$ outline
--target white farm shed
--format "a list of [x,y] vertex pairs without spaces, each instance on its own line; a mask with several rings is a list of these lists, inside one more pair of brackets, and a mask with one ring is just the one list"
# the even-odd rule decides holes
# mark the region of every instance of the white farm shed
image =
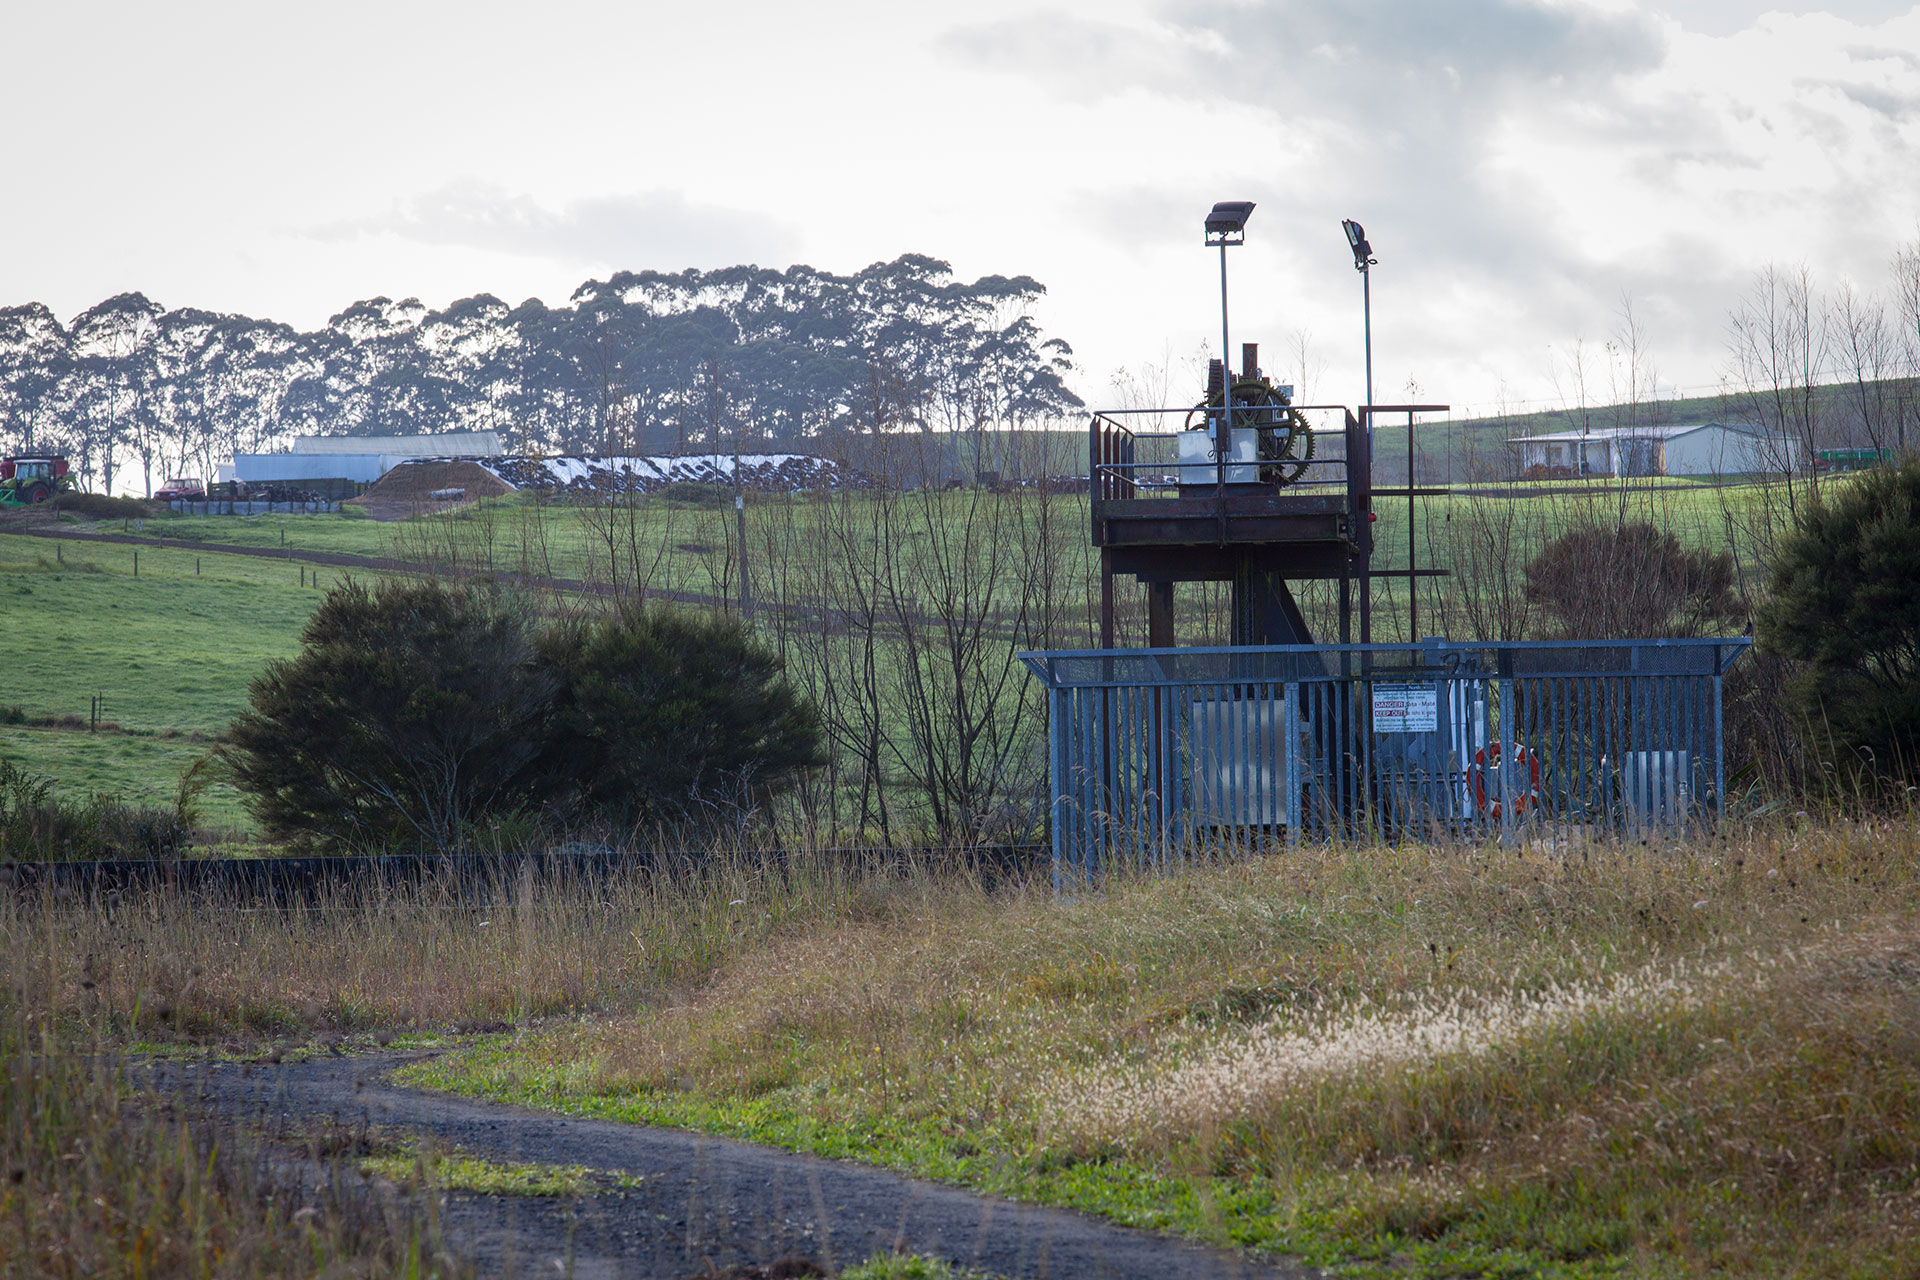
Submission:
[[1777,472],[1797,468],[1803,459],[1793,441],[1766,433],[1756,424],[1711,422],[1660,426],[1597,429],[1513,438],[1508,442],[1520,446],[1522,471],[1569,475],[1644,476],[1722,476]]
[[464,457],[501,457],[505,453],[498,432],[483,431],[404,436],[296,436],[291,453],[236,454],[232,462],[219,466],[218,477],[222,482],[237,480],[253,483],[288,483],[319,479],[347,479],[363,484],[374,482],[399,463],[419,458]]
[[505,455],[498,431],[473,431],[400,436],[365,436],[307,435],[295,437],[292,453],[308,455],[380,455],[392,457],[496,457]]

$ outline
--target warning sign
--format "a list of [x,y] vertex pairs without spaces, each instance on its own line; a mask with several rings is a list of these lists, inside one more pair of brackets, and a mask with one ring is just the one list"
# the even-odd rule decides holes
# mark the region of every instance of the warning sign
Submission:
[[1375,683],[1372,688],[1373,728],[1375,732],[1429,732],[1438,729],[1437,686],[1430,684],[1400,683]]

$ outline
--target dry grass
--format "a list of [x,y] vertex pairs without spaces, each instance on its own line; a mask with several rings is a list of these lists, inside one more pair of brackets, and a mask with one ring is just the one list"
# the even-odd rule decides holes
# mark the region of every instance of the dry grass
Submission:
[[784,869],[724,855],[697,869],[612,885],[520,881],[483,895],[432,888],[343,894],[285,910],[159,891],[98,900],[0,898],[0,1212],[0,1276],[131,1275],[455,1275],[461,1268],[436,1242],[430,1217],[361,1186],[350,1149],[304,1153],[347,1177],[287,1179],[284,1157],[209,1116],[189,1116],[139,1088],[118,1064],[125,1048],[266,1054],[471,1030],[493,1030],[596,1011],[645,1009],[772,936],[870,910],[872,900],[925,893],[932,883],[924,868],[864,869],[800,856]]
[[606,883],[524,879],[481,891],[428,887],[328,893],[315,902],[280,907],[161,891],[82,901],[46,895],[26,902],[0,900],[0,972],[28,1017],[91,1043],[202,1045],[241,1051],[291,1039],[503,1029],[547,1018],[651,1007],[722,961],[786,933],[860,912],[869,896],[923,893],[935,882],[924,867],[875,868],[799,853],[783,867],[729,854],[673,872]]
[[1120,886],[1068,902],[931,893],[767,939],[647,1016],[569,1027],[470,1067],[465,1086],[560,1101],[703,1098],[738,1124],[874,1133],[872,1157],[938,1169],[990,1151],[1028,1194],[1061,1197],[1058,1170],[1096,1181],[1117,1169],[1188,1181],[1201,1205],[1183,1225],[1231,1238],[1383,1261],[1507,1257],[1510,1265],[1694,1273],[1911,1275],[1920,1250],[1920,849],[1905,822],[1782,827],[1688,846],[1488,850],[1323,850]]
[[785,872],[726,858],[701,871],[608,887],[520,886],[484,907],[429,890],[297,911],[243,911],[156,895],[98,908],[51,902],[0,907],[9,988],[38,1023],[108,1038],[251,1044],[309,1033],[374,1035],[510,1024],[530,1030],[440,1069],[440,1081],[465,1089],[812,1145],[1203,1234],[1382,1268],[1450,1273],[1915,1275],[1920,1239],[1920,842],[1910,822],[1781,825],[1676,847],[1558,844],[1502,849],[1323,849],[1124,884],[1072,898],[1000,892],[922,868],[856,871],[803,860]]
[[30,1278],[98,1276],[171,1277],[395,1276],[459,1277],[470,1273],[439,1240],[431,1204],[300,1172],[284,1153],[276,1154],[215,1117],[189,1114],[136,1086],[117,1062],[65,1052],[50,1035],[32,1036],[12,999],[0,995],[0,1250],[0,1276]]

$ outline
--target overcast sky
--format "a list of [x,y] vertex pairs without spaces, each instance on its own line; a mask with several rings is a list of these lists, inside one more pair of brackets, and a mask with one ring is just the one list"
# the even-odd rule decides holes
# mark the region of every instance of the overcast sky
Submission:
[[1576,339],[1603,344],[1631,296],[1666,387],[1706,388],[1720,376],[1726,312],[1763,264],[1807,264],[1821,281],[1880,287],[1893,250],[1920,237],[1920,6],[1877,0],[1782,8],[1709,0],[1638,3],[1519,0],[1070,0],[1051,5],[824,0],[814,3],[383,3],[10,5],[0,21],[0,57],[13,118],[0,188],[0,304],[43,300],[64,318],[113,293],[139,288],[164,305],[243,311],[313,328],[359,297],[416,295],[432,307],[478,292],[561,303],[581,280],[614,270],[802,262],[841,273],[912,250],[948,260],[962,276],[1030,273],[1050,290],[1037,318],[1076,349],[1080,394],[1099,403],[1116,368],[1183,362],[1219,334],[1217,259],[1201,246],[1200,218],[1215,199],[1256,200],[1247,245],[1231,258],[1235,341],[1261,340],[1271,369],[1303,331],[1324,369],[1306,389],[1317,401],[1362,399],[1359,287],[1338,223],[1356,217],[1374,241],[1376,387],[1385,402],[1415,379],[1425,397],[1483,410],[1499,397],[1550,402],[1570,391],[1567,361]]

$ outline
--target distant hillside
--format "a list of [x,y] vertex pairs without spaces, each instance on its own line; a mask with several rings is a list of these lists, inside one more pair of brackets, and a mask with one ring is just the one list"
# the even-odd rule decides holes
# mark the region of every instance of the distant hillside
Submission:
[[[1509,439],[1577,430],[1716,421],[1757,421],[1779,430],[1781,424],[1776,406],[1755,394],[1739,393],[1617,405],[1576,406],[1521,414],[1420,423],[1414,431],[1414,462],[1417,478],[1426,484],[1512,476],[1518,464]],[[1857,383],[1814,386],[1809,402],[1814,438],[1822,448],[1878,447],[1899,449],[1920,447],[1920,377],[1869,382],[1863,390]],[[1376,424],[1376,480],[1405,483],[1408,472],[1405,428],[1383,420]]]

